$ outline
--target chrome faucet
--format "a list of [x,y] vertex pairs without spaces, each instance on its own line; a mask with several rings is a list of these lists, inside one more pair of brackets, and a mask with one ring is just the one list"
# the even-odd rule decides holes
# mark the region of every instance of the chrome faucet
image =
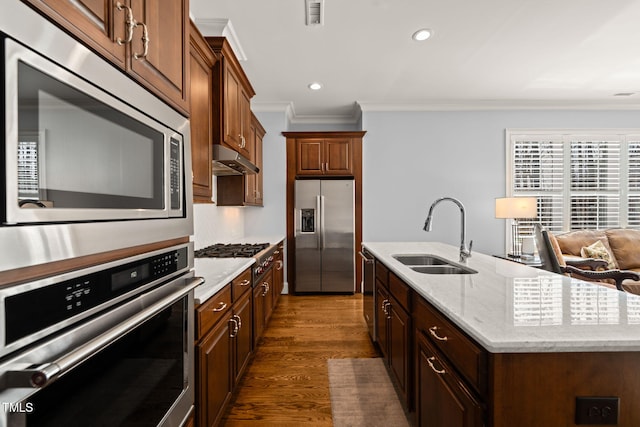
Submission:
[[457,199],[450,197],[443,197],[434,201],[431,206],[428,213],[423,230],[429,232],[432,228],[432,222],[433,212],[436,205],[445,200],[448,200],[454,203],[459,207],[461,215],[461,232],[460,255],[460,262],[466,262],[467,258],[471,257],[471,250],[473,242],[471,240],[467,249],[465,241],[466,230],[465,209],[462,203]]

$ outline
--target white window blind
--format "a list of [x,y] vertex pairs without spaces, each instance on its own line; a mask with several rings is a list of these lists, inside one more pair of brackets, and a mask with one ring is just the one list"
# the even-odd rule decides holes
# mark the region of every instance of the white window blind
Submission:
[[530,234],[530,225],[538,221],[549,230],[558,232],[580,229],[602,229],[618,227],[640,227],[640,130],[584,131],[576,132],[555,130],[551,131],[529,131],[525,132],[507,131],[508,186],[507,196],[537,197],[538,201],[538,217],[534,220],[521,222],[522,235]]

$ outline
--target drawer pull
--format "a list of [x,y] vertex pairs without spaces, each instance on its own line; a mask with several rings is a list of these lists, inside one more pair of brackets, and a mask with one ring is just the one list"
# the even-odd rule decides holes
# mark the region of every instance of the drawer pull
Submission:
[[238,329],[242,328],[242,321],[240,316],[236,314],[235,314],[231,317],[237,320]]
[[438,327],[436,326],[432,326],[434,327],[429,328],[429,333],[435,338],[440,341],[447,341],[448,339],[448,337],[444,336],[445,337],[440,337],[437,333]]
[[217,308],[212,309],[213,312],[220,312],[227,308],[227,304],[224,302],[219,302],[219,304]]
[[428,360],[427,361],[432,370],[436,373],[440,375],[442,375],[446,373],[447,372],[443,369],[438,369],[434,366],[433,362],[437,359],[434,357],[430,357],[426,359]]
[[245,287],[243,286],[247,286],[251,283],[250,280],[246,279],[242,281],[239,285]]

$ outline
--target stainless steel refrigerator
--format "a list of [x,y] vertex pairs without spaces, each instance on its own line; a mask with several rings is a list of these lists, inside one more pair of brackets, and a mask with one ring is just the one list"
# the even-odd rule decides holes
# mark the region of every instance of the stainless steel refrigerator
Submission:
[[295,188],[295,292],[320,292],[353,293],[355,288],[355,263],[354,259],[355,227],[354,180],[296,180]]

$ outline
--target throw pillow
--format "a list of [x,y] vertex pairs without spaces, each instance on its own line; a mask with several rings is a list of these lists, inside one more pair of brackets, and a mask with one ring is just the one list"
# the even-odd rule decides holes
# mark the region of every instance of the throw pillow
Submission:
[[613,262],[613,258],[611,254],[610,254],[601,240],[599,240],[594,243],[588,246],[581,248],[581,256],[587,258],[603,259],[603,260],[607,261],[608,269],[615,269],[615,265]]

